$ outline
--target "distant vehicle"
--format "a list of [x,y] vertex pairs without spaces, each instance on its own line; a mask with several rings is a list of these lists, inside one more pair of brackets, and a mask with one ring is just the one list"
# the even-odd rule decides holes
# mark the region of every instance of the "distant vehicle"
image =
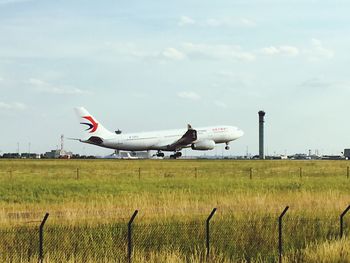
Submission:
[[187,129],[167,130],[159,131],[123,134],[119,129],[117,132],[112,132],[103,127],[84,107],[77,107],[75,110],[80,120],[80,124],[87,126],[84,132],[84,139],[77,139],[81,142],[91,144],[98,146],[117,150],[132,151],[145,151],[156,150],[157,152],[156,157],[164,157],[163,151],[175,152],[170,158],[177,158],[182,156],[180,151],[184,148],[191,148],[194,150],[210,150],[214,149],[216,144],[225,143],[226,145],[225,149],[229,151],[229,143],[243,136],[244,132],[236,127],[230,126],[215,126],[199,128],[195,129],[188,125]]

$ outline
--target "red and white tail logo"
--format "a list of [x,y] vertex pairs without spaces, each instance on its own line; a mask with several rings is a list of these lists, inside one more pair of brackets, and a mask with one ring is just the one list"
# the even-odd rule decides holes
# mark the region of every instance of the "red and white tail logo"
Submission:
[[83,124],[88,126],[89,127],[85,130],[88,131],[90,132],[88,133],[92,133],[96,131],[98,127],[99,124],[92,118],[94,117],[88,116],[84,116],[81,118],[83,118],[89,121],[89,123],[87,122],[82,122],[79,124]]
[[114,134],[106,129],[105,129],[101,123],[97,121],[97,119],[92,116],[85,108],[81,107],[76,107],[78,108],[75,108],[76,113],[79,119],[80,124],[83,124],[86,129],[84,129],[84,132],[85,136],[89,136],[90,137],[92,133],[94,136],[98,136],[102,138],[109,138],[113,136]]

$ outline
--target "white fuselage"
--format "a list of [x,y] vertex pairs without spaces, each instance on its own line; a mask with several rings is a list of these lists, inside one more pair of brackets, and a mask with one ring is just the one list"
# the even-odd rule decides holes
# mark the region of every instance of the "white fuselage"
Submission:
[[243,131],[235,127],[226,125],[205,127],[201,128],[192,128],[192,126],[188,124],[186,129],[166,130],[162,131],[146,132],[123,134],[116,132],[114,133],[108,130],[83,107],[77,107],[75,110],[81,124],[84,129],[84,139],[79,139],[79,141],[111,149],[129,151],[143,151],[156,150],[158,151],[157,156],[162,157],[165,155],[160,151],[173,151],[175,155],[171,155],[174,159],[181,156],[181,149],[190,147],[194,150],[210,150],[214,149],[216,144],[221,143],[226,143],[225,149],[229,150],[229,142],[237,139],[243,135]]
[[[166,130],[162,131],[146,132],[122,134],[113,134],[107,137],[103,138],[103,143],[98,146],[119,150],[134,151],[157,150],[167,150],[167,146],[180,138],[186,131],[186,129],[177,129],[175,130]],[[212,141],[216,143],[228,143],[237,139],[243,135],[243,131],[233,126],[212,126],[210,127],[196,128],[197,134],[197,140],[192,143],[204,141]],[[188,145],[185,147],[189,147],[192,145]]]

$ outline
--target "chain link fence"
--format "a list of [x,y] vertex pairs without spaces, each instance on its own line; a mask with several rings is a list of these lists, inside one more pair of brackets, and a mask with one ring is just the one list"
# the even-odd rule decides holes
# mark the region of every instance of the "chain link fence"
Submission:
[[[0,228],[0,262],[123,262],[130,262],[135,254],[141,255],[146,259],[157,253],[164,253],[175,251],[180,254],[185,261],[190,261],[194,256],[200,262],[213,259],[218,255],[230,262],[240,261],[253,262],[257,261],[270,262],[279,262],[279,239],[282,238],[283,250],[283,255],[298,259],[300,251],[310,244],[339,239],[340,235],[339,231],[340,227],[339,218],[316,218],[291,216],[287,213],[283,220],[283,236],[279,238],[279,227],[278,215],[270,215],[239,217],[213,217],[210,221],[210,240],[205,218],[188,222],[172,221],[162,223],[146,222],[136,219],[129,231],[127,222],[117,223],[90,224],[70,225],[66,223],[58,224],[49,224],[50,218],[43,229],[42,259],[40,255],[39,228],[40,223]],[[343,236],[349,235],[349,227],[344,227]],[[127,250],[131,247],[132,251]]]

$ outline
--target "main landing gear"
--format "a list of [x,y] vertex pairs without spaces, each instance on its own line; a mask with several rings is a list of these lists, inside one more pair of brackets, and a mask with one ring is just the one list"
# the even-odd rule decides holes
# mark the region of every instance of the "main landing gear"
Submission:
[[170,155],[170,159],[174,159],[178,158],[182,156],[182,153],[180,152],[176,152],[172,155]]
[[158,151],[156,155],[158,157],[164,157],[165,156],[163,152],[159,151]]
[[[176,152],[172,155],[170,155],[170,159],[174,159],[178,158],[182,156],[182,153],[180,152]],[[157,151],[157,154],[156,152],[155,156],[163,158],[165,155],[163,152],[159,151]]]
[[230,143],[226,142],[225,150],[229,150],[230,148],[229,144]]

